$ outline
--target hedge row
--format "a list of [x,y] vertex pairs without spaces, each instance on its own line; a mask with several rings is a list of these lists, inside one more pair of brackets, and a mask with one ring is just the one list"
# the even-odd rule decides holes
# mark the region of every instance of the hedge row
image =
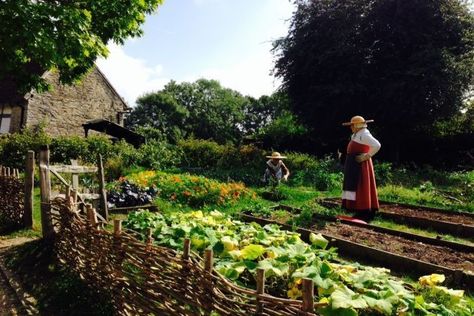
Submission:
[[[0,160],[2,164],[18,168],[23,168],[24,155],[28,149],[38,151],[41,146],[49,144],[51,152],[51,162],[69,164],[71,159],[76,159],[86,164],[95,164],[97,160],[97,154],[104,156],[106,170],[109,180],[116,179],[126,173],[127,169],[135,167],[157,170],[178,168],[226,181],[230,179],[254,185],[259,183],[265,169],[266,155],[271,154],[253,145],[243,145],[238,147],[229,145],[220,145],[212,141],[193,139],[183,140],[174,145],[163,142],[151,140],[137,149],[122,141],[115,143],[103,136],[92,136],[85,138],[76,136],[51,138],[41,132],[26,130],[22,133],[9,135],[0,139]],[[292,174],[290,178],[291,183],[297,185],[310,185],[320,190],[330,190],[339,187],[342,179],[341,166],[337,160],[329,158],[319,159],[307,154],[297,153],[285,153],[289,157],[285,161]],[[387,164],[379,165],[382,180],[391,176],[391,166]]]

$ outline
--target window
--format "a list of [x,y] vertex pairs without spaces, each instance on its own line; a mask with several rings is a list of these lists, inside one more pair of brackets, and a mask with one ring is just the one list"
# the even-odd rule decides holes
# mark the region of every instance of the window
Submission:
[[0,134],[5,134],[10,132],[11,119],[12,109],[9,105],[4,105],[0,106]]

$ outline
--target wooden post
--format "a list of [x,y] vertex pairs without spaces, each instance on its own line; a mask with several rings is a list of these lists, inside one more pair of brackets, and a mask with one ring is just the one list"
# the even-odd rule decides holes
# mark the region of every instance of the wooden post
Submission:
[[153,232],[151,228],[148,228],[147,232],[146,249],[148,251],[150,251],[152,247],[153,243],[153,241],[152,232]]
[[109,221],[108,215],[107,194],[105,188],[105,177],[103,163],[102,155],[100,153],[98,156],[98,163],[99,183],[100,205],[101,210],[102,212],[101,214],[108,223],[108,219]]
[[189,238],[185,238],[184,240],[183,253],[183,257],[182,255],[183,260],[189,260],[190,251],[190,247],[191,243]]
[[66,203],[69,208],[71,208],[73,203],[72,204],[71,187],[70,185],[67,185],[65,191],[65,197]]
[[313,280],[304,278],[306,279],[303,279],[303,303],[302,307],[303,311],[309,313],[313,313],[314,311],[314,285]]
[[35,159],[35,152],[30,150],[27,154],[26,160],[25,173],[25,183],[24,191],[25,189],[24,202],[24,208],[23,223],[25,227],[30,228],[33,226],[33,219],[34,197],[34,181]]
[[11,175],[10,167],[7,167],[6,171],[7,169],[6,176],[8,177],[12,176]]
[[209,311],[213,309],[214,303],[214,298],[213,291],[214,283],[212,278],[213,264],[213,250],[211,249],[207,249],[205,250],[204,267],[207,275],[207,279],[205,283],[205,287],[206,287],[209,294],[206,299],[206,302],[204,303],[205,309]]
[[256,288],[257,294],[257,314],[262,314],[263,312],[263,302],[262,304],[260,297],[259,299],[259,295],[264,294],[265,286],[265,270],[258,267],[257,272],[257,290]]
[[121,234],[122,230],[122,220],[116,219],[114,219],[114,234],[115,236],[119,236]]
[[[72,173],[72,185],[75,190],[78,190],[79,188],[79,175],[75,173]],[[75,160],[71,159],[71,164],[72,166],[76,166],[78,165],[77,160]]]
[[41,206],[41,216],[42,230],[43,238],[48,239],[52,238],[54,235],[54,231],[51,214],[51,207],[50,203],[51,191],[51,183],[49,167],[49,157],[50,155],[48,146],[43,146],[40,151],[39,159],[40,177]]
[[211,249],[206,249],[205,252],[205,266],[204,264],[205,271],[206,271],[210,274],[212,274],[213,266],[213,250]]
[[71,197],[72,207],[74,211],[77,211],[77,203],[78,195],[77,190],[73,189],[71,192]]
[[98,228],[98,221],[96,211],[92,206],[91,204],[87,204],[86,207],[87,212],[87,216],[91,226],[94,228]]

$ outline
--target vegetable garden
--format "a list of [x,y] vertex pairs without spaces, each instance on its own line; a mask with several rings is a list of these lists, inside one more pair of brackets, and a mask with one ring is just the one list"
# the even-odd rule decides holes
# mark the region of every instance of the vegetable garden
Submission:
[[[120,178],[107,184],[110,220],[106,221],[95,216],[92,207],[75,199],[72,192],[58,188],[65,183],[52,184],[67,198],[51,201],[52,214],[56,232],[55,252],[63,265],[105,296],[115,298],[111,304],[119,314],[194,315],[208,314],[235,315],[261,314],[270,315],[473,315],[474,301],[471,296],[474,285],[474,244],[469,231],[472,226],[472,213],[455,211],[448,208],[460,210],[458,205],[441,205],[444,209],[392,202],[382,203],[382,209],[373,224],[357,223],[346,220],[337,199],[332,198],[337,191],[323,192],[293,183],[272,188],[248,186],[241,182],[219,180],[178,170],[162,171],[131,169],[122,174]],[[460,226],[457,230],[442,229],[445,223]],[[282,201],[274,202],[275,195]]]
[[[468,239],[464,244],[400,232],[364,224],[355,225],[335,219],[334,200],[324,200],[320,203],[330,208],[310,211],[293,207],[262,205],[258,193],[238,183],[222,183],[202,177],[183,174],[169,174],[161,172],[145,171],[131,174],[118,182],[127,181],[145,190],[156,190],[160,212],[132,211],[125,220],[125,227],[139,233],[142,240],[147,241],[147,234],[151,233],[156,244],[180,251],[186,238],[190,240],[192,250],[203,255],[206,249],[212,249],[215,256],[215,271],[242,287],[257,289],[257,268],[265,269],[266,292],[276,297],[299,299],[303,297],[303,279],[312,279],[315,287],[315,301],[320,304],[315,312],[322,315],[470,315],[474,304],[469,296],[465,297],[463,290],[454,290],[442,285],[444,281],[457,287],[472,288],[474,264],[473,249]],[[370,264],[383,264],[384,260],[370,260],[371,256],[354,256],[353,251],[334,242],[334,238],[347,243],[354,242],[376,250],[376,256],[397,255],[409,260],[401,262],[415,263],[412,270],[394,263],[391,267],[395,275],[383,267],[375,267]],[[239,215],[232,206],[243,202],[250,209]],[[395,276],[404,275],[419,278],[418,283]],[[460,214],[464,220],[469,219],[471,214]],[[310,228],[301,234],[302,228],[295,230],[297,226]],[[402,206],[391,205],[390,210]]]

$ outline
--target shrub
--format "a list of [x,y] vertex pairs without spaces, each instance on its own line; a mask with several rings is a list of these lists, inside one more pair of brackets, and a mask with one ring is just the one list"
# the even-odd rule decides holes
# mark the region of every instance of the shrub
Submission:
[[71,136],[67,137],[61,136],[51,140],[50,151],[50,158],[51,162],[55,163],[70,164],[70,159],[78,159],[82,160],[84,157],[89,155],[88,150],[88,144],[87,139],[77,136]]
[[205,168],[216,167],[219,161],[222,161],[224,154],[228,149],[228,147],[224,145],[220,145],[215,142],[208,140],[188,139],[177,142],[179,146],[183,152],[182,166],[194,168],[195,167],[201,168]]
[[20,133],[9,134],[0,138],[0,163],[6,166],[20,169],[24,169],[25,161],[25,157],[28,150],[32,150],[38,153],[41,146],[49,144],[51,140],[45,133],[42,128],[36,129],[31,129],[27,128]]
[[387,162],[380,162],[376,161],[375,163],[374,161],[374,169],[376,180],[378,185],[385,185],[391,183],[393,179],[393,168],[391,163]]
[[114,144],[110,139],[105,136],[99,135],[89,136],[86,140],[88,145],[87,149],[87,153],[82,157],[82,161],[94,164],[98,163],[97,162],[97,158],[98,154],[101,154],[104,160],[108,159],[108,158],[117,154],[114,148]]
[[342,180],[343,176],[337,161],[328,157],[318,160],[310,155],[293,153],[288,155],[288,161],[287,165],[292,175],[290,178],[290,183],[296,185],[309,185],[319,190],[326,191],[333,190],[342,186]]
[[181,150],[174,145],[169,144],[165,142],[154,141],[150,141],[139,148],[139,165],[143,167],[156,170],[165,169],[177,166],[181,163],[182,155]]

